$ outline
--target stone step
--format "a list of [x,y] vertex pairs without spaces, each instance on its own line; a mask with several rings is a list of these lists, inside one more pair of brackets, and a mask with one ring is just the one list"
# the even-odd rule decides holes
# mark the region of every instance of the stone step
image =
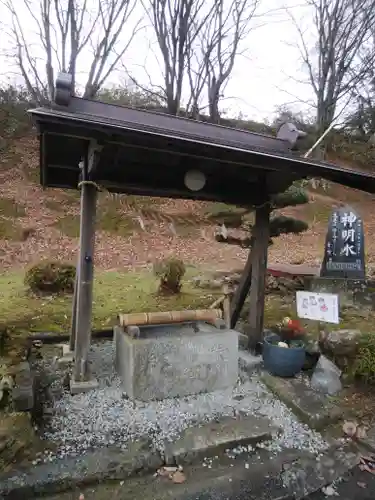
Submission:
[[[174,484],[169,478],[156,475],[149,475],[128,477],[125,470],[119,473],[120,468],[110,468],[110,464],[102,461],[102,452],[96,452],[96,466],[94,460],[85,461],[85,457],[80,458],[81,465],[77,474],[73,468],[73,474],[66,463],[59,466],[60,472],[59,476],[47,476],[53,466],[54,474],[57,466],[50,464],[44,475],[39,475],[39,483],[27,488],[25,479],[13,481],[12,488],[4,498],[36,498],[35,493],[38,489],[48,495],[44,500],[69,500],[80,497],[81,492],[85,498],[92,500],[124,499],[161,500],[192,500],[201,499],[209,500],[226,499],[247,500],[251,499],[264,500],[299,500],[342,477],[349,470],[357,465],[359,460],[358,455],[349,445],[342,447],[331,447],[319,459],[304,450],[284,450],[276,455],[263,450],[251,456],[238,456],[231,465],[213,462],[212,468],[197,466],[184,466],[183,470],[186,480],[183,484]],[[64,494],[66,490],[67,480],[71,485],[70,491]],[[23,482],[24,488],[18,488],[19,482]]]
[[197,427],[188,428],[179,439],[173,442],[165,442],[165,461],[167,465],[193,463],[198,460],[207,457],[218,455],[226,449],[233,448],[239,446],[255,445],[261,442],[271,440],[273,436],[280,434],[282,432],[280,428],[273,426],[268,418],[256,416],[245,416],[238,418],[223,418],[218,422],[210,423]]
[[315,391],[309,386],[308,381],[304,377],[290,378],[282,378],[274,376],[268,373],[263,373],[261,379],[271,392],[293,411],[298,418],[315,430],[322,430],[328,426],[338,421],[343,415],[342,409],[334,402],[332,398],[324,394]]
[[70,457],[52,462],[24,468],[18,470],[14,467],[10,473],[0,474],[0,500],[4,498],[25,498],[29,499],[48,494],[61,492],[91,484],[96,484],[106,479],[118,480],[129,477],[142,471],[146,473],[155,471],[164,463],[158,453],[151,450],[148,441],[139,441],[130,444],[127,450],[122,450],[118,448],[105,448],[84,454],[78,457]]

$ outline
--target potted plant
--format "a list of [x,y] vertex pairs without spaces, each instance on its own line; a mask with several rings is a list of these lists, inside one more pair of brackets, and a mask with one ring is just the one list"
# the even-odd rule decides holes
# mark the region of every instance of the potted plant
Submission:
[[265,369],[274,375],[282,377],[292,377],[300,373],[305,363],[306,355],[305,343],[303,339],[299,338],[283,339],[277,333],[270,333],[265,336],[263,342],[263,352],[262,352]]

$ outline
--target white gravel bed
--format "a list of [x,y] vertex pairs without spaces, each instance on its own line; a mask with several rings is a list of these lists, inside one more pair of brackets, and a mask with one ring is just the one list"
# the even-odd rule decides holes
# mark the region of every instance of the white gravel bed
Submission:
[[[235,416],[240,412],[244,414],[264,416],[268,418],[277,426],[282,428],[283,434],[262,446],[271,451],[277,452],[284,448],[296,448],[310,451],[318,454],[328,447],[322,436],[297,420],[291,411],[281,402],[272,395],[257,376],[238,383],[235,389],[222,390],[211,393],[147,403],[130,401],[124,397],[120,381],[114,371],[114,351],[112,342],[106,342],[92,346],[91,359],[94,373],[100,384],[99,388],[90,392],[73,396],[66,392],[52,404],[54,412],[49,431],[45,433],[45,438],[58,444],[57,457],[76,456],[89,449],[112,445],[120,446],[125,449],[128,443],[145,437],[151,439],[153,446],[163,453],[164,440],[174,440],[187,427],[211,421],[224,416]],[[248,449],[240,447],[231,454],[237,454]]]

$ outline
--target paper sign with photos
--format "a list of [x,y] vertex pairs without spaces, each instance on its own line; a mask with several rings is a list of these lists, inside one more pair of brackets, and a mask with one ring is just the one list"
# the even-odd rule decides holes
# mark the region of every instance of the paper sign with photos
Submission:
[[339,322],[339,303],[337,294],[311,292],[305,291],[298,291],[296,294],[297,314],[299,318],[338,324]]

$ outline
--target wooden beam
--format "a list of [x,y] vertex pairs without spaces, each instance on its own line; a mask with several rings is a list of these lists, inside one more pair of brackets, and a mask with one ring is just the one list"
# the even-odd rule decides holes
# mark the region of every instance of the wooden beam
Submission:
[[254,242],[251,253],[251,274],[250,297],[250,308],[248,322],[246,329],[246,334],[248,335],[249,349],[255,349],[257,343],[262,340],[263,332],[264,316],[265,291],[267,268],[268,249],[270,233],[270,214],[271,208],[268,203],[256,209],[255,214],[255,223],[253,230]]
[[247,261],[239,283],[236,289],[231,302],[230,311],[230,324],[231,328],[235,328],[245,301],[249,291],[251,282],[251,268],[252,264],[251,255],[251,249],[250,249]]

